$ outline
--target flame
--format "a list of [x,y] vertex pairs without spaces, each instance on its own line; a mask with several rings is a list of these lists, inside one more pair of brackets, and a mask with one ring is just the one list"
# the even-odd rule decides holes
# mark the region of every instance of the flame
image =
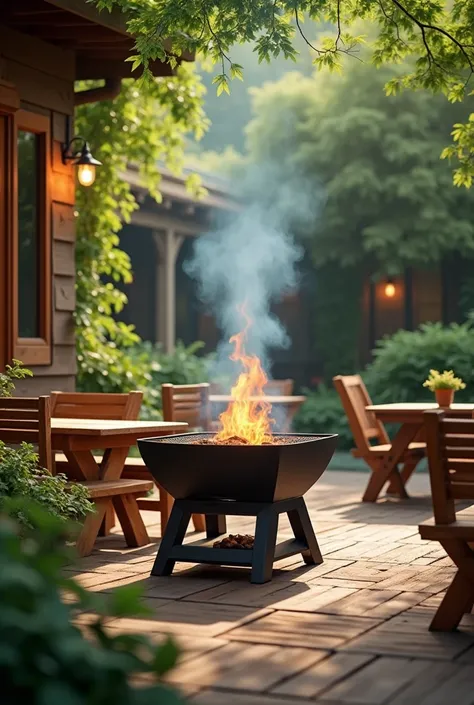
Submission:
[[270,418],[271,404],[263,399],[265,386],[267,382],[267,377],[262,367],[260,359],[255,355],[246,354],[244,345],[246,336],[252,323],[243,306],[240,311],[246,321],[244,330],[230,338],[230,342],[234,344],[234,351],[230,356],[231,361],[240,362],[244,368],[231,392],[232,400],[225,411],[219,417],[222,427],[215,437],[215,442],[223,442],[235,437],[245,440],[249,445],[258,445],[272,441],[271,426],[274,421]]

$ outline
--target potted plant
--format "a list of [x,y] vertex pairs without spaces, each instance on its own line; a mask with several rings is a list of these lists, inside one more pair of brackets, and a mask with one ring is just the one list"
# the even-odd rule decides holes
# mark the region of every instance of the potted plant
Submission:
[[435,393],[435,397],[439,407],[445,408],[450,407],[453,402],[454,396],[454,392],[460,390],[465,389],[466,386],[462,379],[454,376],[453,370],[445,371],[441,373],[437,370],[431,369],[428,377],[423,385]]

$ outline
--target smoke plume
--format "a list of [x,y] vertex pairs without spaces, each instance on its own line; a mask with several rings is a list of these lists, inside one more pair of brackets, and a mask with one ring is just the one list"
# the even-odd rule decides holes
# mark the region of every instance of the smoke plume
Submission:
[[[275,176],[278,172],[276,166],[264,168],[250,168],[237,193],[243,194],[241,209],[226,216],[226,221],[215,231],[196,239],[192,259],[185,264],[185,271],[198,282],[200,298],[208,310],[213,313],[222,332],[223,339],[218,351],[218,358],[215,372],[217,376],[229,374],[233,377],[240,372],[228,359],[230,349],[228,341],[231,336],[244,328],[245,324],[241,309],[244,303],[246,313],[253,321],[246,340],[246,352],[260,357],[266,371],[270,374],[272,349],[286,347],[291,343],[282,324],[270,310],[271,304],[298,286],[298,262],[303,258],[303,250],[295,241],[291,232],[314,219],[316,212],[316,200],[301,178],[280,174],[278,183]],[[231,193],[236,193],[236,189],[231,188]]]

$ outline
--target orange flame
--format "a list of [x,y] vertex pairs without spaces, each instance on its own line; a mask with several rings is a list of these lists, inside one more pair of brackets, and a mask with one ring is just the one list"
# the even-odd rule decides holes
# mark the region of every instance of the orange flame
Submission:
[[240,374],[236,383],[231,391],[232,401],[224,412],[219,417],[222,427],[215,437],[216,442],[223,442],[231,438],[236,437],[243,439],[250,445],[259,445],[272,440],[271,427],[273,421],[270,417],[271,409],[271,403],[262,400],[264,393],[264,388],[267,382],[267,376],[262,368],[260,359],[255,355],[247,355],[244,347],[245,337],[252,323],[243,306],[240,310],[246,321],[246,325],[243,331],[231,337],[230,342],[234,344],[234,351],[229,358],[233,361],[240,362],[243,366],[245,371]]

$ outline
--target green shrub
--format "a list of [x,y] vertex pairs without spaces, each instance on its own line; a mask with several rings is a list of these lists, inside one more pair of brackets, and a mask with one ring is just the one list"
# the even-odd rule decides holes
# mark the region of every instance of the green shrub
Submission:
[[161,345],[148,342],[144,342],[134,348],[133,355],[137,355],[140,360],[145,358],[149,361],[152,380],[153,385],[161,388],[162,383],[181,384],[190,384],[207,382],[209,374],[209,364],[212,356],[199,356],[195,354],[205,346],[203,342],[197,341],[186,347],[182,342],[178,341],[173,352],[169,353],[164,352]]
[[[211,356],[200,356],[196,354],[205,344],[201,342],[196,342],[187,347],[182,342],[178,342],[173,353],[165,353],[161,345],[148,342],[139,342],[132,346],[126,345],[127,355],[121,357],[120,368],[116,366],[113,359],[89,352],[90,365],[83,365],[81,374],[78,378],[78,391],[89,392],[126,392],[139,389],[144,393],[142,412],[142,418],[153,419],[161,419],[161,387],[162,383],[183,384],[190,384],[207,381]],[[128,369],[124,372],[124,364]]]
[[11,365],[6,365],[5,372],[0,373],[0,397],[7,397],[11,396],[15,388],[14,380],[24,379],[24,378],[33,376],[32,372],[28,369],[23,367],[23,365],[21,361],[14,359]]
[[390,337],[386,337],[379,341],[374,352],[374,361],[367,367],[364,378],[374,400],[380,403],[391,402],[433,401],[433,393],[422,385],[431,369],[452,369],[466,382],[466,389],[456,392],[456,401],[472,401],[474,394],[474,332],[473,321],[471,317],[465,324],[452,324],[444,328],[441,323],[430,323],[424,324],[414,331],[399,331]]
[[[159,677],[173,666],[177,657],[177,649],[170,639],[157,646],[143,635],[127,634],[112,636],[105,631],[104,622],[106,616],[119,617],[146,613],[146,609],[139,604],[137,587],[126,587],[104,596],[89,593],[73,581],[62,577],[62,569],[69,560],[64,544],[64,524],[42,510],[22,503],[8,508],[14,515],[25,514],[32,529],[23,535],[15,519],[0,515],[0,659],[1,701],[3,705],[148,705],[178,705],[181,701],[175,693],[158,682]],[[74,613],[85,610],[96,614],[85,629],[89,639],[71,622]],[[141,674],[153,679],[154,684],[139,688],[130,681]],[[75,597],[75,604],[65,604],[61,598],[62,590]]]
[[135,364],[146,367],[149,381],[144,391],[144,405],[142,417],[150,417],[150,411],[161,411],[161,385],[165,383],[178,384],[191,384],[207,382],[209,378],[209,367],[213,356],[199,356],[195,354],[204,347],[204,343],[198,341],[186,347],[182,342],[178,341],[173,352],[169,353],[164,352],[161,345],[148,342],[143,342],[133,348],[130,353],[131,359]]
[[[38,457],[31,445],[24,443],[15,448],[8,447],[0,440],[0,511],[7,498],[20,498],[33,500],[45,509],[51,516],[63,521],[68,520],[78,522],[83,521],[86,515],[93,510],[93,505],[88,499],[88,493],[86,488],[79,484],[75,483],[68,485],[66,476],[61,474],[53,475],[38,466]],[[18,520],[24,524],[26,520],[23,515],[18,515]]]
[[295,431],[302,433],[337,433],[339,436],[337,450],[348,450],[354,447],[353,439],[348,424],[347,419],[338,395],[336,391],[322,385],[315,391],[306,390],[307,398],[295,417],[293,425]]

